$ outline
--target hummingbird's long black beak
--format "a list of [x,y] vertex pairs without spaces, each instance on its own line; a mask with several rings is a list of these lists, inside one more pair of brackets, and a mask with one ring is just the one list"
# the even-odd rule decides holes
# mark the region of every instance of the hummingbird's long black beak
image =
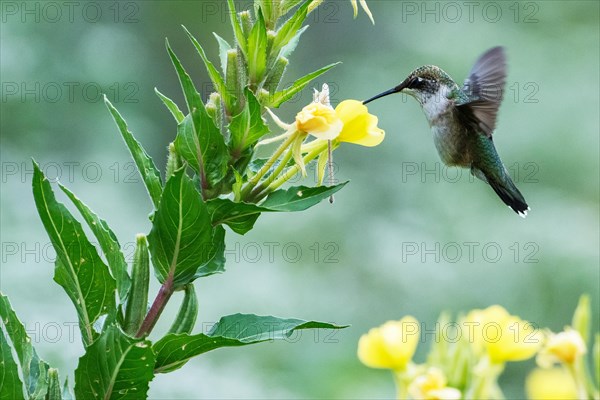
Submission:
[[363,101],[364,106],[365,105],[377,99],[387,96],[391,94],[397,93],[401,91],[406,87],[406,83],[402,82],[401,84],[389,90],[379,94],[367,100]]

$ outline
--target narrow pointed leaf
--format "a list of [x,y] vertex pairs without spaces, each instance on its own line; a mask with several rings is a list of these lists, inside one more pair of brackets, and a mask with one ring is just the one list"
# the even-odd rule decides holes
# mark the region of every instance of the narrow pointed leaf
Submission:
[[177,123],[179,123],[183,120],[185,116],[180,110],[173,100],[164,95],[156,88],[155,87],[155,92],[174,117]]
[[19,376],[18,367],[14,359],[11,351],[11,347],[6,338],[2,329],[0,327],[0,364],[1,368],[0,385],[0,399],[12,399],[16,400],[25,399],[23,391],[23,384]]
[[249,147],[265,135],[269,133],[269,128],[262,117],[262,110],[258,101],[252,92],[246,88],[244,92],[246,97],[246,103],[242,112],[232,118],[229,128],[231,133],[230,146],[232,149],[236,149],[240,152]]
[[331,69],[340,63],[334,63],[320,69],[301,78],[296,81],[288,88],[281,91],[276,92],[270,99],[269,104],[270,107],[278,108],[282,104],[290,99],[303,89],[313,80]]
[[306,321],[298,319],[285,319],[269,316],[261,316],[250,314],[234,314],[220,319],[207,334],[190,335],[184,334],[169,334],[154,344],[153,348],[156,355],[156,363],[155,372],[160,373],[170,372],[181,367],[191,358],[209,351],[223,347],[242,346],[272,340],[284,340],[290,338],[295,332],[306,329],[320,329],[333,330],[342,329],[346,327],[327,323],[312,321]]
[[273,43],[272,52],[276,54],[279,50],[290,42],[297,34],[305,20],[308,14],[308,9],[313,0],[306,0],[302,6],[298,8],[294,14],[279,28]]
[[193,280],[197,270],[214,258],[213,239],[214,232],[206,206],[191,180],[185,173],[183,168],[172,176],[167,183],[159,207],[154,217],[152,230],[148,236],[149,246],[156,275],[162,284],[169,276],[173,276],[176,289],[189,283]]
[[61,285],[73,302],[77,311],[84,344],[90,345],[98,335],[92,325],[103,315],[116,315],[115,291],[116,283],[108,268],[100,258],[95,248],[87,239],[81,225],[63,205],[56,201],[54,193],[48,181],[34,161],[33,191],[36,205],[41,219],[57,254],[54,280]]
[[157,207],[162,191],[162,184],[160,174],[153,161],[129,130],[125,121],[121,115],[105,96],[104,101],[112,115],[131,154],[134,160],[155,207]]
[[[47,378],[48,364],[40,360],[24,327],[14,311],[7,297],[0,292],[0,334],[1,338],[0,355],[4,364],[0,364],[5,368],[4,378],[0,380],[0,393],[15,393],[14,399],[23,398],[25,392],[28,399],[43,398],[47,391]],[[14,359],[8,341],[10,341],[18,360]],[[21,373],[15,377],[14,363]],[[11,397],[0,397],[2,399]]]
[[86,222],[95,236],[107,260],[112,276],[115,278],[120,300],[124,302],[131,285],[131,281],[127,272],[127,264],[116,236],[105,221],[97,216],[92,210],[67,188],[62,185],[59,185],[62,191],[70,198],[84,218]]
[[227,109],[230,110],[233,108],[235,100],[235,94],[228,91],[223,78],[216,68],[214,66],[208,59],[203,48],[193,35],[189,32],[184,25],[183,28],[190,39],[194,45],[198,53],[202,59],[216,90],[220,93],[224,103]]
[[223,73],[226,73],[227,67],[227,52],[232,49],[231,45],[224,39],[216,33],[214,31],[213,34],[217,41],[219,46],[219,52],[221,67]]
[[86,353],[79,359],[79,363],[75,373],[75,396],[79,399],[141,399],[146,398],[149,382],[154,378],[153,369],[155,358],[149,341],[133,339],[127,336],[117,327],[112,325],[102,334],[94,344],[86,348]]
[[297,5],[301,3],[304,0],[281,0],[280,8],[282,15],[287,13],[288,12]]
[[266,69],[267,55],[267,34],[264,17],[261,10],[259,8],[257,21],[255,23],[248,38],[247,57],[250,81],[252,84],[257,85],[263,80]]
[[288,43],[284,46],[282,48],[279,55],[281,57],[289,58],[290,56],[296,48],[299,42],[299,40],[301,36],[308,28],[308,26],[305,26],[298,30],[294,37],[290,39]]
[[349,182],[345,182],[334,186],[304,187],[305,186],[293,187],[286,190],[279,190],[270,194],[260,206],[271,211],[280,211],[288,212],[303,211],[315,205],[334,194],[343,188]]
[[227,169],[227,159],[228,151],[222,134],[206,111],[205,107],[189,75],[185,70],[167,43],[167,49],[178,74],[190,113],[179,125],[177,138],[175,144],[178,153],[199,175],[203,190],[217,183],[225,176]]
[[229,10],[228,12],[230,17],[230,22],[233,28],[236,42],[239,47],[244,55],[246,55],[247,43],[246,39],[236,13],[235,5],[233,0],[228,0],[228,4]]
[[62,392],[62,400],[73,400],[74,398],[72,391],[69,385],[68,376],[65,380]]

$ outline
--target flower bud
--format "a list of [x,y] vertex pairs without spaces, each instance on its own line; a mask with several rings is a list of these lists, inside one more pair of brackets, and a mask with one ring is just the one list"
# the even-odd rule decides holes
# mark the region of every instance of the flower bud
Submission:
[[196,293],[193,284],[189,284],[185,286],[185,293],[184,298],[176,318],[168,332],[177,334],[184,333],[191,333],[195,324],[198,312],[198,303]]
[[289,63],[288,59],[284,57],[279,57],[275,63],[275,64],[269,73],[263,86],[264,89],[270,93],[274,93],[277,89],[280,83],[284,73]]
[[143,321],[147,311],[148,301],[149,275],[150,274],[148,245],[146,236],[142,234],[138,234],[136,238],[137,244],[134,255],[131,278],[131,287],[126,307],[124,326],[124,331],[131,336],[135,335],[139,329]]

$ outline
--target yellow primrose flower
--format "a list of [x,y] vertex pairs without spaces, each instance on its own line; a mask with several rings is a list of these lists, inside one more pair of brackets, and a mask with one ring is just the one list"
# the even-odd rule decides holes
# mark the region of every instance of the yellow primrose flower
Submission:
[[335,111],[337,115],[343,123],[343,128],[337,139],[342,142],[347,142],[369,147],[376,146],[382,142],[385,136],[385,132],[377,127],[378,121],[377,117],[368,113],[367,107],[357,100],[347,100],[342,102],[336,107]]
[[538,355],[536,359],[539,366],[549,368],[555,363],[561,362],[567,364],[572,364],[581,356],[587,352],[586,345],[580,333],[572,328],[567,328],[566,330],[557,334],[551,333],[547,339],[543,348]]
[[534,328],[532,324],[508,313],[503,307],[495,305],[483,310],[474,310],[467,316],[465,325],[469,326],[474,335],[471,339],[476,353],[485,352],[493,363],[500,364],[509,361],[518,361],[525,360],[535,355],[542,343],[543,336],[541,332]]
[[458,389],[447,387],[447,380],[443,372],[439,369],[434,367],[430,367],[425,374],[417,376],[411,383],[408,388],[408,392],[411,397],[416,400],[457,400],[461,399],[461,393]]
[[300,131],[305,132],[319,139],[328,140],[332,140],[338,137],[344,125],[342,121],[338,116],[335,110],[331,107],[318,102],[313,102],[302,109],[296,116],[296,128]]
[[[372,23],[373,25],[374,23],[374,19],[372,14],[367,5],[366,0],[360,0],[360,4],[362,8],[369,17]],[[354,12],[354,18],[356,18],[358,14],[358,7],[357,0],[351,0],[352,5]]]
[[578,398],[576,385],[571,376],[568,372],[561,368],[553,368],[551,369],[536,369],[529,374],[526,381],[526,390],[528,398],[534,400],[566,400]]
[[368,333],[363,335],[360,339],[358,345],[358,357],[362,363],[371,368],[385,368],[395,370],[404,370],[413,357],[420,338],[419,333],[419,323],[413,316],[407,316],[398,321],[388,321],[379,327],[370,329]]

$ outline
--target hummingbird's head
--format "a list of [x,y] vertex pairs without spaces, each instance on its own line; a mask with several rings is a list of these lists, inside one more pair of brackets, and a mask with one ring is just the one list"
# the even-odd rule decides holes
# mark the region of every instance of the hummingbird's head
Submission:
[[426,65],[416,69],[401,83],[397,86],[389,90],[371,98],[362,103],[365,104],[382,97],[392,94],[401,92],[410,95],[419,101],[421,105],[427,104],[433,99],[439,100],[444,99],[450,90],[456,85],[446,72],[434,65]]

